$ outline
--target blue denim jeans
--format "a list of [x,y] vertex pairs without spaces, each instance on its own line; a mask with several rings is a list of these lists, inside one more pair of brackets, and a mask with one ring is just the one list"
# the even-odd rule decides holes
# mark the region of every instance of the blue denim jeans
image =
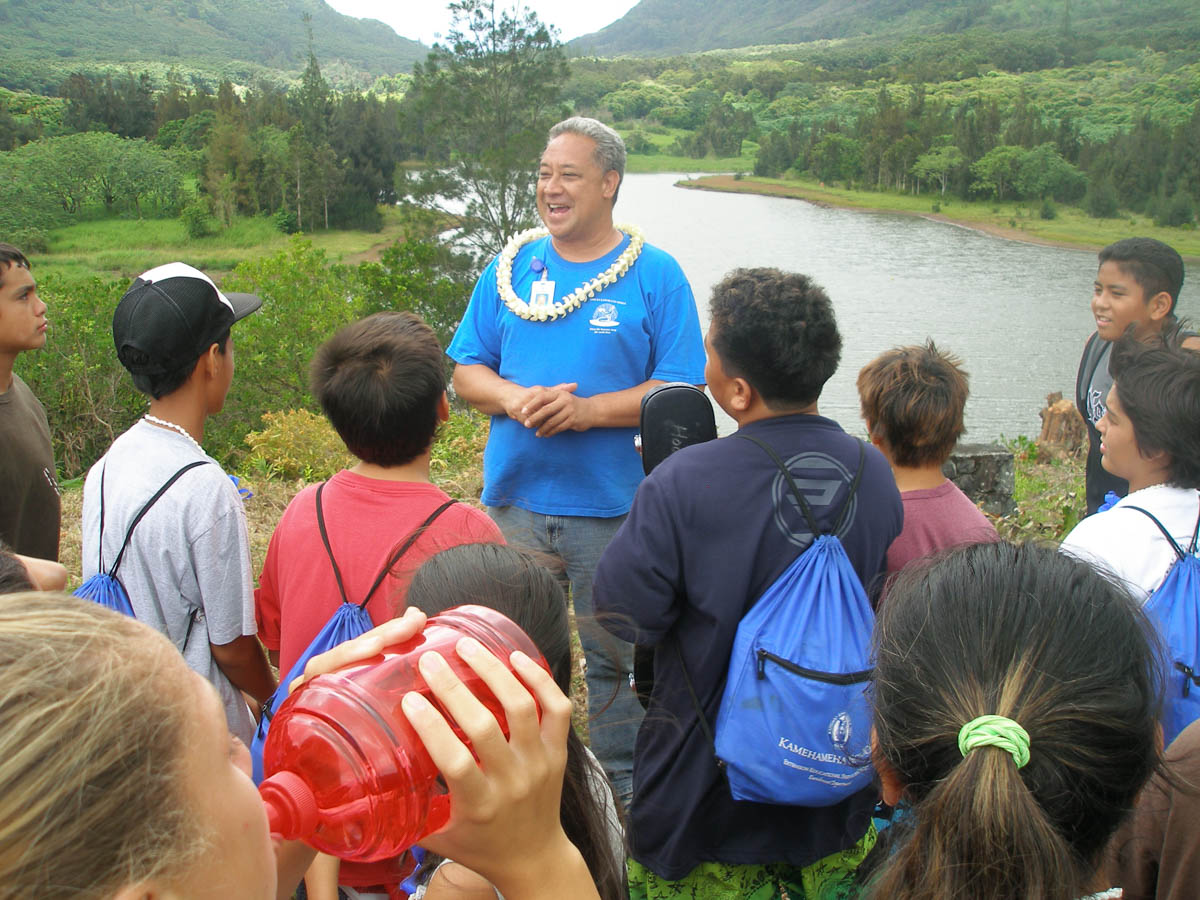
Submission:
[[491,507],[487,510],[510,544],[544,553],[562,560],[565,572],[561,577],[573,603],[577,626],[586,661],[590,746],[612,781],[619,800],[627,807],[631,797],[634,741],[644,713],[631,686],[633,668],[632,645],[615,638],[595,622],[592,601],[592,579],[601,554],[626,517],[605,518],[544,515],[513,506]]

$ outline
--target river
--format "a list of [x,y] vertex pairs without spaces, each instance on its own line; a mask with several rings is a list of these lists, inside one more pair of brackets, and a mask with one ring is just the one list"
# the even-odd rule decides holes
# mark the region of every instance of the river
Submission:
[[[819,408],[854,434],[863,435],[855,382],[860,367],[886,348],[934,339],[940,348],[958,353],[971,377],[964,440],[978,442],[1038,434],[1046,395],[1054,390],[1073,397],[1076,369],[1085,339],[1094,328],[1089,305],[1096,264],[1094,252],[1022,244],[951,224],[903,215],[827,208],[794,199],[679,189],[674,186],[681,174],[630,174],[622,187],[614,218],[640,225],[649,241],[671,253],[680,262],[696,294],[702,325],[707,328],[710,289],[731,269],[741,266],[770,266],[806,273],[824,287],[832,300],[843,337],[842,363],[823,393]],[[1179,302],[1179,313],[1197,321],[1196,285],[1200,272],[1193,272]],[[732,430],[732,422],[721,416],[720,432]]]

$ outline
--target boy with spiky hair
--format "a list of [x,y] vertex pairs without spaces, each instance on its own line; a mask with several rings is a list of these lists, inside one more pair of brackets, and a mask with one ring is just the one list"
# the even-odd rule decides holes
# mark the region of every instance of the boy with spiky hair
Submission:
[[[653,691],[635,748],[633,800],[630,809],[630,897],[689,896],[750,896],[761,884],[783,885],[792,896],[820,896],[847,883],[873,840],[869,819],[876,797],[871,787],[829,807],[812,808],[734,801],[692,700],[687,675],[707,721],[716,722],[735,634],[746,610],[815,539],[773,459],[753,442],[733,436],[683,448],[658,465],[639,487],[628,518],[602,556],[593,588],[600,621],[621,639],[655,647]],[[837,534],[858,577],[869,588],[884,569],[886,551],[903,524],[900,498],[885,458],[818,413],[818,397],[840,360],[841,340],[829,297],[806,276],[769,269],[740,269],[727,276],[712,292],[705,379],[714,401],[739,424],[738,435],[752,436],[773,448],[803,491],[821,529],[833,528],[862,459],[861,479]]]
[[1145,600],[1159,585],[1178,557],[1155,523],[1145,514],[1129,507],[1140,507],[1158,519],[1182,548],[1191,545],[1200,517],[1200,353],[1158,338],[1145,345],[1130,335],[1113,345],[1111,367],[1114,382],[1106,398],[1106,410],[1099,423],[1101,461],[1105,471],[1127,482],[1130,492],[1109,510],[1080,522],[1061,544],[1062,551],[1091,562],[1120,577],[1135,595]]
[[[1101,463],[1099,423],[1105,412],[1105,399],[1112,382],[1109,360],[1112,343],[1130,331],[1143,341],[1175,328],[1175,307],[1184,279],[1184,265],[1181,257],[1173,248],[1156,239],[1135,237],[1115,242],[1101,250],[1091,305],[1097,328],[1086,344],[1077,375],[1076,405],[1085,422],[1089,439],[1086,473],[1086,499],[1088,516],[1097,511],[1110,491],[1122,497],[1128,492],[1127,482],[1103,468]],[[1200,349],[1200,338],[1190,334],[1184,341],[1185,348]]]
[[913,560],[962,544],[998,540],[995,528],[966,495],[941,470],[964,431],[964,413],[968,392],[968,377],[957,357],[940,351],[931,339],[923,346],[892,348],[863,367],[857,380],[863,418],[871,440],[890,463],[904,507],[904,527],[887,553],[887,574],[896,573]]
[[9,544],[16,553],[53,560],[58,560],[60,528],[60,500],[50,432],[44,408],[20,376],[13,371],[18,354],[44,347],[48,328],[47,305],[40,299],[27,257],[14,246],[0,242],[0,447],[0,540]]
[[[255,634],[253,584],[246,519],[238,489],[202,446],[206,419],[223,408],[234,374],[233,324],[257,310],[262,300],[254,295],[221,292],[207,274],[179,261],[150,269],[134,280],[114,311],[112,331],[117,355],[138,390],[150,397],[149,411],[115,441],[88,473],[83,494],[82,555],[84,581],[101,570],[109,572],[120,554],[119,579],[125,587],[136,618],[163,633],[179,649],[188,665],[212,683],[222,702],[230,730],[249,745],[255,725],[242,692],[261,704],[270,697],[277,683]],[[140,511],[177,474],[177,478],[141,518]],[[136,518],[136,530],[122,555],[122,544]]]

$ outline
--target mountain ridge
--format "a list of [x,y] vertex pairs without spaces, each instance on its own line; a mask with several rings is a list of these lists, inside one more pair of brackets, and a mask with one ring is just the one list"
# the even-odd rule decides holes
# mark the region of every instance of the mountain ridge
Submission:
[[717,0],[641,0],[624,17],[598,31],[572,40],[568,45],[573,55],[616,56],[659,56],[766,45],[809,43],[817,40],[959,32],[982,26],[1004,31],[1029,30],[1056,30],[1062,33],[1107,28],[1144,33],[1176,31],[1181,23],[1200,34],[1200,7],[1188,0],[1145,0],[1134,5],[1118,0],[854,0]]
[[285,75],[298,74],[306,64],[309,46],[307,29],[311,23],[312,47],[323,67],[342,74],[342,79],[368,83],[378,76],[406,72],[429,51],[420,43],[400,36],[389,26],[374,19],[358,19],[339,13],[321,0],[0,0],[0,74],[52,71],[156,63],[217,71],[269,69]]

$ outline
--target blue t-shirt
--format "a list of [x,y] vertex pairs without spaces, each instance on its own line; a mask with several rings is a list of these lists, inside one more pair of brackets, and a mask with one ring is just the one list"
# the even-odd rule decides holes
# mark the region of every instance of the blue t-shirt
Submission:
[[[627,389],[651,379],[703,383],[705,359],[696,306],[691,288],[675,259],[647,243],[633,266],[616,282],[566,316],[553,321],[529,322],[513,314],[498,297],[494,259],[478,280],[465,315],[446,353],[458,364],[484,364],[506,379],[523,386],[578,382],[577,395],[584,397]],[[636,428],[597,428],[581,432],[568,431],[544,439],[506,415],[493,416],[484,459],[484,503],[490,506],[514,505],[540,514],[609,517],[626,514],[642,475],[641,460],[632,443]],[[561,259],[548,237],[524,245],[513,262],[512,283],[516,295],[529,303],[533,284],[540,278],[531,265],[535,257],[543,262],[557,301],[610,266],[629,243],[627,235],[616,248],[600,259],[577,264]]]
[[[679,879],[704,860],[736,864],[788,863],[802,867],[856,843],[865,834],[877,794],[872,787],[830,807],[806,808],[734,801],[699,721],[684,679],[680,653],[710,725],[716,722],[736,629],[745,612],[814,538],[771,457],[753,443],[732,436],[685,448],[662,462],[640,486],[630,514],[599,560],[593,584],[593,603],[602,624],[620,638],[655,647],[654,686],[647,714],[636,739],[629,827],[632,857],[664,879]],[[798,413],[756,421],[740,430],[769,444],[788,465],[822,529],[840,512],[859,461],[859,442],[828,418]],[[903,527],[903,509],[890,467],[879,451],[867,446],[861,480],[839,535],[849,560],[869,593],[879,587],[887,549]]]

